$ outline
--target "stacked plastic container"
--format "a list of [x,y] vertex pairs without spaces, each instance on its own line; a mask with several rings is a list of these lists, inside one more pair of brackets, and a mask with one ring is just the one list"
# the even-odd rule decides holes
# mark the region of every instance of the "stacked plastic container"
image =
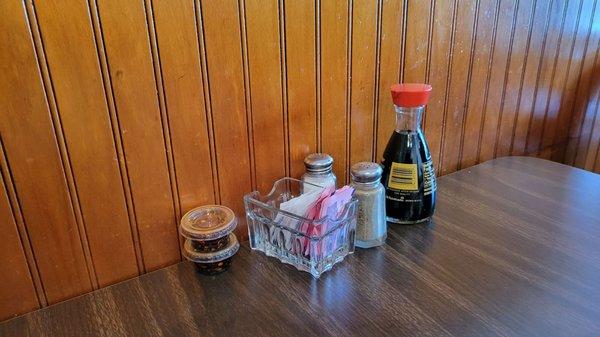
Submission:
[[232,258],[237,252],[239,248],[238,240],[233,232],[237,225],[237,220],[232,210],[224,206],[216,205],[209,205],[195,208],[186,213],[182,218],[180,225],[180,234],[185,238],[184,249],[184,257],[194,263],[198,272],[208,275],[215,275],[227,270],[231,263]]

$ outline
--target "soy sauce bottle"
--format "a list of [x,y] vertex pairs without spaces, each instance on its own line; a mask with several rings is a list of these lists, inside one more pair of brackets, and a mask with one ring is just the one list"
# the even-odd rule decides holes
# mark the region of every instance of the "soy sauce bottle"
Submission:
[[421,128],[422,115],[429,98],[432,87],[427,84],[406,83],[393,85],[391,89],[396,115],[396,127],[388,143],[383,155],[383,172],[382,179],[386,192],[386,218],[388,222],[402,224],[413,224],[427,221],[434,214],[436,191],[436,178],[429,148]]

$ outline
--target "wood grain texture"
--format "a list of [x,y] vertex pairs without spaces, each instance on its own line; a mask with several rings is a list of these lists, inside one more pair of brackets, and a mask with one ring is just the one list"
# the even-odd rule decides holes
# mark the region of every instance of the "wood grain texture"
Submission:
[[157,36],[170,130],[181,209],[183,214],[198,205],[215,203],[216,186],[213,181],[214,170],[211,159],[211,145],[210,136],[211,128],[206,113],[199,49],[193,0],[168,1],[164,0],[156,0],[152,2]]
[[564,162],[570,165],[581,167],[583,158],[586,152],[583,148],[587,142],[581,140],[589,134],[589,126],[592,118],[588,113],[591,94],[592,82],[595,64],[600,46],[600,34],[593,29],[594,25],[600,18],[600,6],[596,0],[591,11],[589,24],[587,32],[587,38],[584,43],[583,52],[581,56],[581,66],[579,70],[580,75],[577,79],[576,90],[577,94],[571,107],[571,118],[568,143],[565,152]]
[[285,1],[283,5],[284,9],[286,81],[288,142],[289,150],[289,173],[291,177],[300,178],[304,172],[303,160],[309,154],[317,151],[317,121],[316,46],[315,1],[301,0],[299,1]]
[[[562,27],[561,23],[564,17],[564,9],[565,3],[560,1],[552,1],[547,14],[548,26],[545,36],[541,65],[538,76],[538,88],[532,114],[532,119],[536,119],[531,124],[528,135],[526,149],[527,153],[539,154],[542,149],[542,134],[545,126],[550,120],[554,121],[556,118],[555,111],[547,111],[547,105],[550,93],[551,86],[555,73],[556,58],[558,41]],[[537,122],[542,120],[542,124]]]
[[54,303],[93,290],[87,263],[82,246],[82,240],[76,220],[55,134],[30,32],[22,3],[18,1],[5,1],[0,3],[1,11],[0,27],[5,34],[1,34],[0,45],[12,48],[0,48],[0,69],[4,75],[0,77],[0,103],[3,108],[0,120],[0,131],[9,169],[37,265],[45,294],[49,303]]
[[439,174],[443,175],[457,170],[459,164],[461,137],[463,130],[465,109],[472,64],[474,36],[476,32],[477,13],[479,1],[458,1],[455,5],[456,14],[455,18],[451,56],[449,67],[447,97],[442,132],[441,158],[439,164],[441,168]]
[[[0,166],[19,239],[1,261],[25,261],[40,307],[179,261],[181,240],[175,227],[182,213],[202,204],[224,204],[235,210],[240,224],[237,234],[246,238],[242,195],[256,189],[267,191],[275,179],[285,175],[299,177],[304,173],[303,158],[311,152],[322,151],[334,155],[334,170],[340,185],[349,181],[348,168],[359,160],[379,161],[395,123],[389,87],[396,82],[429,82],[434,88],[423,119],[423,126],[439,176],[506,154],[536,156],[599,172],[600,160],[599,72],[600,0],[424,0],[420,1],[394,0],[228,0],[221,2],[198,0],[105,0],[69,1],[12,0],[2,2],[0,62],[4,76],[0,80],[0,138],[4,150]],[[7,305],[7,316],[24,311],[17,305],[11,314]]]
[[267,2],[254,0],[246,0],[244,3],[245,9],[248,58],[250,86],[250,97],[252,113],[252,129],[256,131],[253,135],[253,142],[256,170],[256,186],[258,190],[265,193],[269,192],[274,181],[286,175],[286,152],[284,138],[284,116],[282,94],[282,83],[281,54],[279,23],[278,1],[272,0]]
[[536,28],[532,29],[527,44],[527,52],[522,77],[521,89],[515,103],[517,111],[515,118],[515,123],[510,146],[508,150],[512,155],[521,155],[525,154],[528,134],[530,129],[530,123],[537,122],[532,118],[532,113],[536,96],[539,86],[539,77],[547,30],[549,2],[545,1],[541,7],[536,6],[534,10],[531,26]]
[[486,102],[484,106],[484,119],[478,153],[479,161],[486,161],[494,158],[499,125],[501,118],[502,103],[505,99],[504,94],[504,89],[506,84],[507,72],[511,50],[512,38],[514,31],[517,6],[517,2],[508,0],[500,0],[498,17],[496,21],[496,28],[493,37],[493,43],[490,80]]
[[[600,281],[598,236],[600,232],[600,217],[596,211],[600,205],[600,179],[598,175],[541,159],[520,157],[498,159],[440,178],[437,211],[431,223],[412,226],[390,226],[386,245],[371,249],[360,249],[318,280],[243,245],[230,270],[217,277],[198,276],[189,262],[182,263],[1,324],[0,333],[6,337],[26,335],[81,336],[118,336],[281,335],[283,330],[288,335],[359,336],[372,335],[415,336],[554,336],[595,335],[600,329],[598,320],[600,292],[595,285]],[[589,207],[581,208],[581,202],[587,202]]]
[[[202,15],[202,23],[206,52],[211,105],[214,128],[219,184],[220,198],[221,202],[231,208],[239,215],[244,214],[242,196],[252,189],[251,183],[250,156],[247,113],[246,108],[243,66],[241,44],[241,35],[238,2],[233,0],[223,2],[203,1],[201,5]],[[244,225],[238,227],[237,233],[241,235],[247,231]]]
[[320,27],[321,59],[321,131],[322,151],[329,154],[335,159],[333,168],[339,185],[346,182],[346,178],[349,174],[348,170],[350,165],[348,161],[349,152],[348,145],[349,103],[347,99],[350,81],[348,74],[348,60],[349,45],[348,41],[349,31],[348,2],[344,0],[321,1],[320,16],[321,23]]
[[379,21],[379,10],[380,2],[367,0],[353,0],[352,5],[352,36],[351,73],[350,130],[350,163],[373,160],[374,126],[374,109],[376,97],[376,68],[378,60],[377,38]]
[[[577,23],[583,9],[584,1],[570,1],[565,4],[565,11],[562,24],[562,29],[559,38],[557,49],[558,54],[555,58],[554,73],[553,81],[551,85],[546,108],[547,113],[548,113],[542,134],[541,156],[547,159],[551,159],[550,155],[553,151],[553,144],[557,140],[558,130],[565,134],[567,133],[563,125],[568,124],[568,116],[561,108],[562,99],[564,87],[568,78],[568,74],[571,64],[574,45],[574,36]],[[577,18],[575,21],[569,18]]]
[[403,71],[407,70],[403,68],[402,57],[402,46],[407,42],[402,40],[403,28],[405,19],[403,2],[399,0],[388,0],[382,2],[381,27],[381,40],[379,56],[379,60],[380,66],[378,82],[378,95],[376,105],[376,138],[375,161],[380,163],[383,159],[383,153],[390,137],[394,131],[395,121],[395,112],[392,104],[390,104],[391,96],[390,90],[391,84],[399,81]]
[[426,113],[424,124],[425,131],[434,164],[438,173],[441,168],[441,150],[443,145],[442,140],[446,108],[447,96],[447,87],[449,83],[450,65],[452,54],[448,52],[451,50],[455,16],[455,1],[436,1],[434,6],[431,45],[431,58],[429,67],[429,82],[432,86],[441,90],[432,91]]
[[[47,87],[48,95],[55,100],[54,113],[58,113],[61,127],[56,132],[63,132],[80,208],[98,285],[104,286],[139,274],[126,204],[108,110],[94,38],[87,5],[79,2],[63,1],[59,3],[45,2],[36,6],[40,26],[44,27],[41,31],[41,38],[44,42],[43,49],[46,58],[49,74],[54,84]],[[59,10],[62,16],[54,16],[54,10]],[[68,20],[72,26],[66,27],[62,23]],[[73,88],[78,88],[78,94],[73,96]],[[93,176],[88,172],[96,172]]]
[[14,214],[10,204],[4,179],[0,174],[0,236],[4,239],[0,248],[0,258],[3,262],[3,268],[9,272],[0,273],[0,282],[3,286],[0,289],[0,318],[7,318],[31,311],[40,307],[29,268],[27,258],[22,246]]
[[571,147],[572,141],[571,135],[573,134],[571,131],[575,125],[580,125],[576,123],[577,117],[573,110],[576,99],[580,97],[578,87],[583,68],[584,59],[591,34],[591,30],[594,18],[597,0],[583,0],[580,14],[577,19],[577,24],[575,34],[573,40],[573,45],[569,60],[569,64],[567,68],[567,78],[562,90],[562,98],[563,104],[561,104],[559,115],[569,120],[565,123],[559,123],[555,141],[560,144],[563,144],[553,156],[552,159],[556,161],[562,161],[569,163],[567,156],[571,157],[574,153],[574,147]]
[[494,31],[498,16],[499,5],[498,1],[488,0],[481,0],[477,11],[476,18],[472,65],[468,82],[469,89],[467,95],[462,135],[459,168],[470,167],[478,162],[478,152],[481,139],[483,135],[482,129],[485,116],[485,107],[489,92],[491,69],[492,54],[494,38]]
[[[518,97],[522,94],[523,82],[525,71],[526,60],[528,56],[531,39],[534,30],[533,21],[536,11],[543,14],[543,23],[547,22],[548,7],[550,0],[541,0],[536,2],[532,1],[519,1],[516,15],[514,23],[514,33],[511,38],[510,51],[504,85],[503,98],[500,105],[500,112],[496,137],[495,156],[505,156],[510,154],[510,149],[515,122],[519,114],[517,110],[518,104]],[[544,39],[547,28],[547,23],[540,26],[535,26],[536,31],[542,29],[542,39]]]

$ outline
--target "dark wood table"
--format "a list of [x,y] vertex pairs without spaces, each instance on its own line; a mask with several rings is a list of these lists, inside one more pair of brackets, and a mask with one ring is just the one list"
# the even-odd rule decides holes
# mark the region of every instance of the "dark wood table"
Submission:
[[243,246],[229,271],[219,276],[209,277],[197,275],[190,263],[181,263],[5,322],[0,325],[0,336],[110,336],[309,335],[480,336],[600,336],[600,175],[539,159],[514,157],[495,160],[440,178],[436,214],[431,224],[412,226],[390,226],[386,246],[358,251],[318,280]]

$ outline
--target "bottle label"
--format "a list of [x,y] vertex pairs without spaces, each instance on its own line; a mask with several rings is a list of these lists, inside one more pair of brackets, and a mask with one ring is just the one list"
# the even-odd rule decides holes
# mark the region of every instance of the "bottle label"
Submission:
[[424,196],[429,195],[436,191],[437,186],[434,168],[431,159],[423,163],[423,172],[424,192]]
[[418,191],[418,169],[417,164],[411,164],[399,163],[393,162],[391,166],[389,178],[388,183],[388,187],[392,189],[398,190],[409,191]]

